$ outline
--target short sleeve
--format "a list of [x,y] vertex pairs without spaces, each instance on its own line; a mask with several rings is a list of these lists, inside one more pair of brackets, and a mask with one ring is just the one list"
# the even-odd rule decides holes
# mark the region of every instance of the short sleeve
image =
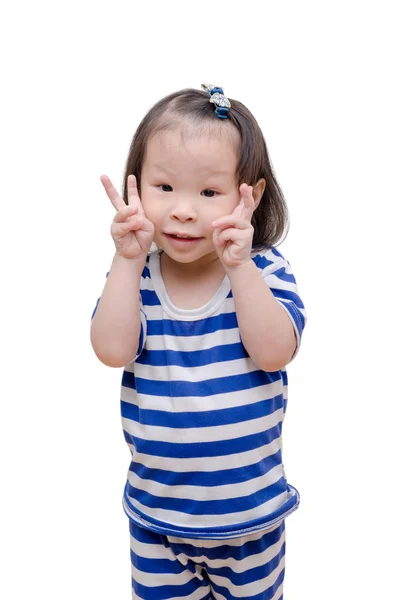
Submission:
[[257,265],[261,270],[261,275],[277,300],[284,309],[290,318],[296,334],[297,346],[292,359],[295,358],[300,346],[302,334],[306,323],[307,317],[305,308],[299,294],[295,278],[292,272],[290,264],[278,251],[273,248],[263,255],[258,257],[255,261]]
[[136,356],[135,357],[131,362],[135,362],[142,352],[146,342],[147,332],[147,326],[146,315],[144,311],[142,303],[142,298],[140,301],[141,304],[140,311],[141,326],[140,330],[139,343]]
[[[140,295],[140,320],[141,324],[140,329],[139,342],[137,351],[136,355],[130,364],[136,361],[142,352],[146,342],[147,332],[147,325],[146,316],[143,305],[142,301],[142,297]],[[100,301],[100,297],[96,303],[94,310],[91,317],[91,322],[94,317],[98,307]],[[109,275],[109,271],[106,275],[106,279]]]

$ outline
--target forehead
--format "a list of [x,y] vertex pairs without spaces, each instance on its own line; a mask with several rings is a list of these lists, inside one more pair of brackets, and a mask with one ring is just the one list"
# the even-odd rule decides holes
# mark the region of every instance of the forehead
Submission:
[[239,145],[240,140],[236,129],[222,122],[223,127],[216,127],[205,124],[199,127],[187,124],[183,127],[162,130],[154,134],[148,141],[145,155],[144,164],[147,168],[161,167],[179,170],[187,168],[202,172],[231,172],[235,173],[237,165]]

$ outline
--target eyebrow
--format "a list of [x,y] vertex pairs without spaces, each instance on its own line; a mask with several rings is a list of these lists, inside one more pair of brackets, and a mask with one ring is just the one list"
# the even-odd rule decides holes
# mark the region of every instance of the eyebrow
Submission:
[[[215,171],[211,170],[207,170],[202,172],[203,177],[204,176],[209,176],[214,175],[216,176],[221,175],[228,175],[230,171],[224,170],[219,170]],[[165,167],[161,165],[156,164],[152,164],[152,168],[163,171],[163,172],[168,173],[172,173],[175,171],[171,170],[170,170]]]

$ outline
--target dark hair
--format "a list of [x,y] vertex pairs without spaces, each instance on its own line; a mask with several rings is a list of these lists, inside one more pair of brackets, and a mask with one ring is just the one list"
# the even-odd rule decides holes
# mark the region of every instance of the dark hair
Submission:
[[140,123],[132,140],[126,164],[123,182],[123,199],[128,205],[127,186],[127,179],[130,174],[136,175],[138,191],[140,191],[141,172],[148,140],[161,130],[173,129],[185,122],[192,122],[198,125],[215,124],[224,126],[227,122],[237,129],[240,138],[239,157],[236,176],[238,186],[243,182],[253,186],[259,179],[264,178],[267,184],[259,204],[252,217],[252,224],[254,228],[252,247],[264,247],[278,244],[284,239],[288,229],[288,209],[281,188],[276,179],[261,129],[251,112],[241,103],[230,98],[231,106],[226,120],[219,119],[215,113],[215,105],[209,102],[209,93],[200,90],[186,89],[169,95],[158,102],[152,107]]

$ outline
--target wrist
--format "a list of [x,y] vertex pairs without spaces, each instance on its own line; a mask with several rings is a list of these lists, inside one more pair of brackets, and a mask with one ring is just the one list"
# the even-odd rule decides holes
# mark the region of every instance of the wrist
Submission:
[[140,267],[141,265],[143,269],[143,267],[146,262],[147,255],[144,254],[138,257],[134,257],[128,258],[116,251],[114,256],[113,259],[113,263],[117,264],[118,265],[124,265],[128,267],[129,268],[131,268],[131,265],[135,265],[136,264]]
[[121,277],[125,282],[132,280],[139,281],[142,273],[145,266],[146,261],[146,257],[142,258],[127,258],[123,256],[116,252],[113,258],[109,276],[112,274],[117,277]]
[[256,271],[256,267],[251,258],[250,257],[247,261],[239,265],[233,266],[225,266],[225,271],[229,278],[231,280],[237,277],[239,278],[244,277],[249,277],[251,273]]

